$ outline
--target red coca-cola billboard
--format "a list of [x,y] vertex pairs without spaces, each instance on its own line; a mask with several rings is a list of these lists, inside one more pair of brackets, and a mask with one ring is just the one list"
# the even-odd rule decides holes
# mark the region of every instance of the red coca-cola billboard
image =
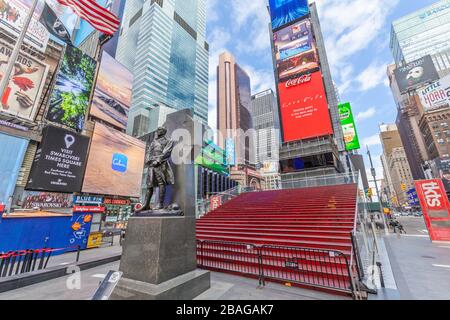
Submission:
[[324,136],[333,134],[333,130],[324,86],[321,73],[316,71],[315,73],[305,75],[279,83],[280,108],[283,131],[284,142],[289,142],[311,138]]
[[424,180],[415,182],[417,192],[421,205],[428,230],[432,241],[450,241],[450,204],[442,180],[438,179],[433,180]]

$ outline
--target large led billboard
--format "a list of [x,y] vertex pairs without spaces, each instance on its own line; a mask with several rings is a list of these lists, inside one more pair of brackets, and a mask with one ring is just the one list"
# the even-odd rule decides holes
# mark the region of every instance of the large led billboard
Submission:
[[82,191],[85,193],[130,197],[139,198],[141,194],[141,185],[143,174],[145,154],[145,143],[114,129],[108,127],[100,123],[96,123],[91,145]]
[[361,148],[360,143],[352,110],[350,103],[339,104],[338,108],[345,141],[346,149],[348,151],[356,150]]
[[56,79],[56,83],[51,96],[48,111],[46,118],[52,122],[61,124],[71,128],[81,130],[84,126],[85,118],[93,86],[96,67],[96,61],[84,53],[79,49],[71,46],[67,46],[61,67]]
[[430,55],[428,55],[420,59],[414,61],[402,67],[397,68],[394,73],[396,78],[399,89],[401,93],[405,93],[412,90],[424,85],[435,81],[439,79],[439,76],[434,64]]
[[279,83],[278,87],[279,91],[281,122],[282,120],[284,142],[289,142],[311,138],[324,136],[333,134],[333,130],[324,86],[322,76],[320,72],[304,75],[294,79]]
[[77,134],[67,130],[51,126],[49,126],[43,129],[43,138],[37,151],[26,188],[26,190],[56,192],[67,193],[80,192],[85,168],[90,139],[85,136]]
[[311,23],[309,19],[306,19],[294,24],[286,27],[274,33],[274,45],[276,56],[277,61],[284,60],[296,55],[300,54],[304,52],[312,50],[314,45],[313,33],[312,32]]
[[319,70],[319,58],[314,44],[312,49],[293,56],[287,59],[277,61],[277,68],[279,80],[282,81],[288,78],[299,76],[303,74],[315,72]]
[[[1,99],[1,105],[0,110],[18,117],[29,120],[34,121],[35,115],[38,109],[48,70],[48,66],[36,59],[21,52],[14,67],[12,76],[6,89]],[[0,40],[0,79],[2,78],[6,70],[13,48],[4,42]]]
[[273,31],[285,25],[295,21],[303,17],[309,13],[308,0],[269,0],[270,13],[272,25]]
[[105,52],[103,52],[101,65],[98,76],[95,91],[90,111],[90,115],[112,125],[121,130],[125,130],[127,126],[128,116],[131,105],[132,96],[133,74],[125,67]]

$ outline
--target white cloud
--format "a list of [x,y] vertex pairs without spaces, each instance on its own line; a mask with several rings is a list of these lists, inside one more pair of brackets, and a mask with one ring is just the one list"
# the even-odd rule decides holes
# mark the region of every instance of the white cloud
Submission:
[[387,68],[387,63],[379,63],[374,61],[364,70],[357,76],[356,80],[359,84],[359,89],[362,91],[367,91],[371,89],[375,88],[381,84],[386,85],[387,76],[386,72]]
[[373,107],[365,111],[358,113],[356,118],[358,122],[359,121],[362,121],[367,120],[373,117],[376,113],[376,109]]
[[380,135],[376,134],[375,135],[368,137],[364,139],[363,138],[362,145],[363,147],[367,146],[370,147],[377,146],[381,145],[381,141],[379,136]]

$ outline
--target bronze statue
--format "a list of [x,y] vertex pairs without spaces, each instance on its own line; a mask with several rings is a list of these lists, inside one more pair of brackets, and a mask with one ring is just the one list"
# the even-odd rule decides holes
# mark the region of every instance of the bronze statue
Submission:
[[158,205],[154,210],[159,210],[164,209],[164,201],[166,193],[166,187],[175,184],[174,174],[169,160],[170,160],[174,146],[174,142],[167,138],[167,128],[161,127],[156,130],[156,135],[150,146],[146,157],[146,161],[145,165],[148,170],[148,175],[146,183],[148,190],[147,188],[145,203],[140,211],[147,211],[151,210],[151,201],[155,188],[159,188],[159,198]]

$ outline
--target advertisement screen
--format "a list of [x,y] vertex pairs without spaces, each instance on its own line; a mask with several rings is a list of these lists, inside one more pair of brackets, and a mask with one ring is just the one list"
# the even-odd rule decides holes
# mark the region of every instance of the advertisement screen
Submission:
[[346,145],[346,150],[349,151],[360,149],[360,143],[355,123],[351,106],[349,103],[345,103],[338,106],[341,123],[343,130],[345,143]]
[[22,203],[22,208],[25,209],[35,209],[33,208],[50,209],[71,208],[73,205],[73,198],[72,194],[56,193],[38,192],[34,192],[25,192]]
[[82,189],[83,193],[88,193],[139,198],[141,194],[141,185],[143,172],[145,153],[145,143],[128,135],[99,123],[96,123],[89,155],[88,163]]
[[87,154],[89,146],[89,138],[85,136],[73,133],[74,132],[51,126],[49,126],[43,129],[43,137],[35,157],[27,185],[25,190],[56,192],[67,193],[80,192],[86,163]]
[[[39,106],[40,100],[47,75],[48,67],[47,65],[25,54],[20,54],[18,59],[14,67],[10,81],[1,99],[1,105],[0,110],[9,113],[18,117],[33,121]],[[0,40],[0,78],[2,78],[7,67],[7,62],[9,61],[13,48]]]
[[293,56],[285,60],[277,61],[277,66],[278,74],[280,81],[296,76],[303,75],[301,74],[311,73],[319,70],[319,58],[314,44],[313,49]]
[[71,46],[67,46],[61,67],[56,79],[56,84],[51,96],[47,116],[47,120],[64,125],[71,128],[80,130],[83,129],[86,114],[93,85],[96,68],[96,61],[84,54],[81,50]]
[[271,15],[272,27],[274,30],[301,18],[309,13],[308,0],[269,0],[270,14]]
[[300,22],[284,28],[274,33],[274,42],[277,62],[278,61],[287,59],[291,57],[313,49],[313,36],[311,28],[311,23],[309,19],[306,19]]
[[426,224],[432,241],[450,241],[450,205],[442,180],[436,179],[434,180],[428,180],[416,181],[415,184],[418,196],[423,212]]
[[236,146],[233,138],[227,138],[226,141],[225,145],[225,149],[226,155],[227,165],[232,166],[236,165]]
[[[31,3],[30,1],[24,0],[0,0],[0,29],[3,29],[18,37],[26,21]],[[45,53],[49,38],[49,34],[45,26],[38,22],[40,13],[37,9],[34,14],[34,19],[31,20],[29,28],[24,40],[25,43],[32,46],[41,52]]]
[[298,78],[279,83],[280,106],[283,129],[284,142],[288,142],[317,137],[333,134],[333,132],[326,95],[321,73],[317,72],[312,74],[304,75]]
[[125,130],[127,126],[128,116],[132,98],[132,93],[133,77],[132,73],[108,54],[105,51],[102,56],[102,60],[90,111],[90,115],[106,122],[121,130]]
[[401,93],[405,93],[409,91],[417,88],[431,82],[438,80],[439,76],[433,63],[432,59],[430,55],[429,55],[422,58],[412,62],[403,67],[400,67],[395,70],[395,75],[398,85],[399,89]]
[[447,76],[427,86],[417,90],[420,100],[425,112],[439,109],[446,106],[450,105],[450,75]]

